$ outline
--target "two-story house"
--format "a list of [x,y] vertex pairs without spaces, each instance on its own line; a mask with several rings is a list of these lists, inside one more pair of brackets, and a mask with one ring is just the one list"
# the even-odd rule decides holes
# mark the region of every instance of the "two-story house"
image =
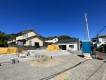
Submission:
[[44,45],[44,38],[37,33],[32,30],[27,30],[17,33],[17,36],[14,40],[8,41],[8,45],[10,45],[14,44],[20,46],[36,46],[34,47],[38,48]]

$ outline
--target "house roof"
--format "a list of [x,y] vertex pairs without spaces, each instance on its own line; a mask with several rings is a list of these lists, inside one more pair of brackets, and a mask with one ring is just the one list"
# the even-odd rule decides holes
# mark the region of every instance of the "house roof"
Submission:
[[30,32],[33,32],[40,36],[40,34],[39,34],[32,29],[27,29],[29,30],[20,31],[22,32],[17,33],[17,36],[19,36],[23,34],[26,34]]
[[74,43],[78,42],[78,40],[72,39],[68,39],[64,40],[60,40],[56,43],[60,43],[58,44],[63,43]]
[[50,36],[52,37],[47,37],[46,40],[51,40],[55,38],[59,38],[56,36]]
[[106,34],[104,35],[100,35],[99,38],[106,38]]
[[79,44],[76,42],[70,42],[68,43],[55,43],[58,44],[62,45],[67,44]]
[[99,37],[100,38],[106,38],[106,35],[99,35],[97,39],[97,37],[93,38],[92,37],[92,41],[97,41]]
[[32,36],[25,39],[28,40],[38,37],[36,38],[38,38],[43,41],[45,40],[45,38],[41,36]]

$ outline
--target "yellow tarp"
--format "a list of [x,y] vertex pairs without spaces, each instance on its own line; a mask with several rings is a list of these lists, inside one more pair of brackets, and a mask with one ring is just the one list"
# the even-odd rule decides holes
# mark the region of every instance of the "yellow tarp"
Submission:
[[0,48],[0,54],[6,54],[8,52],[8,48]]
[[52,44],[50,46],[49,44],[47,50],[50,51],[56,51],[60,50],[58,45]]
[[9,47],[7,48],[0,48],[0,54],[16,54],[18,50],[18,48],[14,47]]

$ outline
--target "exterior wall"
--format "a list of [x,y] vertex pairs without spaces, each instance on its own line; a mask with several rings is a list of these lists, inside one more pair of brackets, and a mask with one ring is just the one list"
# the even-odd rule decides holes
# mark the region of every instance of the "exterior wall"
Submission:
[[102,44],[104,44],[106,42],[106,38],[99,38],[99,42]]
[[[76,44],[68,44],[67,47],[68,50],[77,51],[78,49],[78,45]],[[74,47],[73,48],[69,47],[69,45],[73,45]]]
[[[74,43],[70,44],[57,44],[60,45],[66,45],[66,50],[78,51],[78,44],[77,43]],[[71,44],[73,47],[70,47]]]
[[37,38],[34,38],[30,40],[26,41],[25,47],[26,46],[35,46],[35,42],[38,42],[39,44],[39,46],[43,46],[43,40],[42,42],[39,38],[35,37]]
[[99,43],[97,44],[97,48],[98,47],[103,44],[106,44],[106,38],[99,38]]

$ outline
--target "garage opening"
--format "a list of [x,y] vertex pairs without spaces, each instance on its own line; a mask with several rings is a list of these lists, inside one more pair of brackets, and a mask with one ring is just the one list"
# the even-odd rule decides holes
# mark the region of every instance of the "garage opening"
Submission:
[[35,47],[37,48],[41,47],[39,45],[39,42],[35,42]]
[[63,50],[66,50],[66,45],[59,45],[59,48]]

